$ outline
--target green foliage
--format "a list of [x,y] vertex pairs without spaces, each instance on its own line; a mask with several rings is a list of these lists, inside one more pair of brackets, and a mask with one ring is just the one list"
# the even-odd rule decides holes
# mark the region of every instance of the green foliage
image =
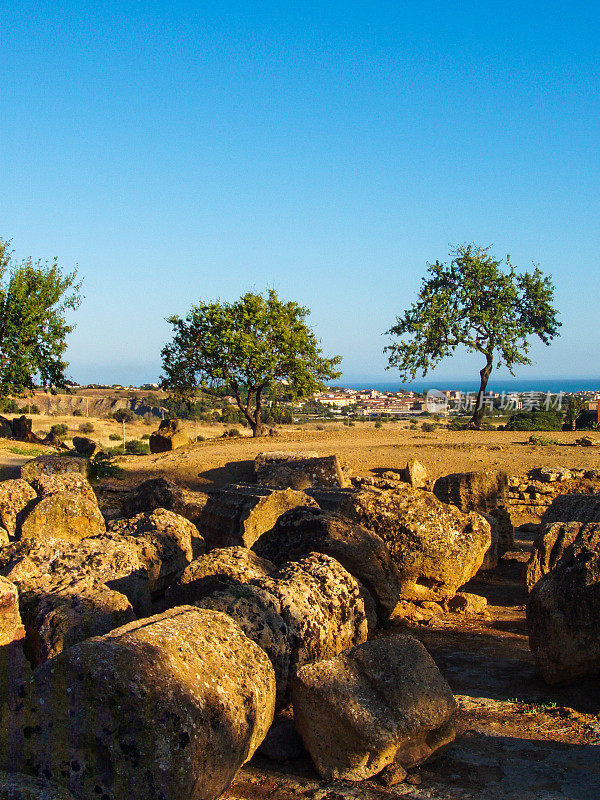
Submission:
[[123,469],[114,463],[109,455],[103,453],[99,453],[94,458],[90,460],[88,468],[88,476],[89,480],[94,481],[100,480],[104,478],[114,478],[121,479],[123,476]]
[[435,423],[427,422],[423,422],[421,425],[421,430],[425,432],[432,432],[436,430],[439,426]]
[[242,435],[240,431],[236,428],[233,428],[223,432],[222,437],[225,438],[232,438],[241,437]]
[[[454,248],[449,264],[437,262],[427,265],[428,274],[423,280],[418,299],[386,333],[399,338],[383,350],[388,353],[388,368],[398,367],[404,380],[413,379],[420,373],[424,376],[445,358],[453,354],[457,347],[463,346],[484,356],[486,364],[481,371],[480,392],[484,392],[493,366],[505,365],[513,375],[514,366],[531,364],[528,354],[531,336],[536,336],[547,346],[557,334],[560,326],[553,304],[554,289],[550,277],[544,277],[537,265],[532,272],[517,272],[507,256],[505,266],[489,254],[489,249],[467,244]],[[473,421],[478,425],[483,417],[483,405],[474,412]]]
[[19,407],[15,399],[11,398],[4,397],[0,399],[0,413],[15,414],[19,413]]
[[29,448],[17,446],[12,446],[8,448],[10,452],[18,455],[33,456],[43,455],[47,452],[45,449],[37,448],[33,447]]
[[261,417],[263,393],[284,382],[286,394],[293,399],[304,397],[322,387],[322,381],[340,377],[336,368],[342,357],[327,358],[323,356],[318,340],[305,322],[309,310],[293,302],[282,302],[273,289],[265,295],[247,293],[234,303],[202,302],[192,308],[185,319],[175,316],[168,318],[173,330],[173,340],[161,350],[164,374],[161,384],[173,392],[176,399],[192,402],[200,388],[225,388],[235,396],[238,407],[256,435],[260,434],[262,423]]
[[82,417],[83,415],[82,411],[79,409],[74,409],[72,413],[73,416],[76,417]]
[[94,430],[94,424],[90,422],[84,422],[79,425],[79,431],[83,433],[92,433]]
[[133,439],[126,442],[125,448],[125,452],[129,454],[142,455],[148,454],[150,451],[148,443],[140,440]]
[[510,431],[559,431],[562,427],[563,421],[561,412],[554,410],[546,411],[523,411],[512,414],[505,426],[505,430]]
[[35,379],[43,386],[64,386],[67,362],[62,359],[66,348],[66,337],[74,327],[66,322],[66,313],[77,308],[80,301],[79,291],[81,284],[76,282],[77,271],[63,275],[55,259],[52,263],[26,259],[19,263],[15,262],[8,243],[0,238],[0,354],[0,396],[5,397],[10,394],[22,395],[33,390]]
[[136,415],[128,408],[120,408],[113,412],[108,416],[112,417],[116,421],[122,423],[131,423],[136,419]]
[[375,428],[377,429],[381,429],[383,426],[381,421],[377,420],[374,425]]
[[559,443],[555,440],[547,437],[533,435],[529,437],[528,443],[533,445],[540,446],[547,446],[556,445]]
[[108,438],[112,441],[120,441],[122,437],[121,436],[121,435],[114,433],[110,433]]
[[149,440],[151,434],[145,433],[141,435],[141,439],[144,440]]
[[68,431],[68,426],[64,423],[57,423],[52,425],[50,429],[50,433],[57,436],[64,436]]

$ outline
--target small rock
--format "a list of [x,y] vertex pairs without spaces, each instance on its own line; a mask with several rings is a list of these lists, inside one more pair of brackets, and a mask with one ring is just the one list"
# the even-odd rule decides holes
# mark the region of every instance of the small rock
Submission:
[[485,613],[487,608],[487,599],[476,594],[465,592],[457,592],[457,594],[447,602],[448,609],[453,612],[458,613],[479,615]]
[[392,786],[404,782],[406,779],[408,774],[405,768],[398,764],[392,763],[385,767],[378,776],[378,781],[385,786]]

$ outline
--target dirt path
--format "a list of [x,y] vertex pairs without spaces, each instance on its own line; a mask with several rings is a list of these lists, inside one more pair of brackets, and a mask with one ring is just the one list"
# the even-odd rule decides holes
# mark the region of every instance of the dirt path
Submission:
[[526,595],[521,578],[531,545],[531,534],[519,532],[514,551],[508,553],[497,569],[483,579],[471,582],[466,589],[488,597],[489,618],[452,615],[422,624],[403,623],[402,627],[390,627],[381,634],[410,633],[423,641],[451,685],[459,704],[456,741],[413,773],[420,785],[401,784],[388,789],[373,781],[357,783],[319,781],[308,757],[280,764],[257,756],[241,771],[227,795],[228,800],[291,800],[296,797],[317,800],[375,799],[400,797],[426,800],[592,800],[600,796],[600,718],[594,714],[600,710],[600,686],[598,680],[563,690],[550,689],[537,677],[527,643],[525,615]]

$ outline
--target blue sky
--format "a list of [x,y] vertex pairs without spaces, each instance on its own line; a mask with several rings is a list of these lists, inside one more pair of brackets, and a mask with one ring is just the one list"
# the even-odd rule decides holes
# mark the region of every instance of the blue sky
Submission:
[[[79,381],[140,382],[155,380],[160,372],[160,348],[169,337],[168,314],[183,314],[199,299],[233,300],[245,291],[275,287],[282,297],[303,302],[326,352],[342,354],[345,381],[386,380],[383,333],[415,298],[428,261],[445,260],[451,244],[469,241],[488,245],[524,270],[536,262],[554,278],[563,334],[551,347],[533,346],[534,367],[518,370],[518,376],[600,376],[597,357],[600,262],[600,90],[600,5],[587,2],[377,2],[128,2],[0,2],[0,176],[0,237],[12,238],[16,256],[57,257],[66,271],[78,264],[86,298],[74,317],[77,327],[69,342],[70,375]],[[458,354],[431,376],[446,380],[472,374],[481,365],[469,354]]]

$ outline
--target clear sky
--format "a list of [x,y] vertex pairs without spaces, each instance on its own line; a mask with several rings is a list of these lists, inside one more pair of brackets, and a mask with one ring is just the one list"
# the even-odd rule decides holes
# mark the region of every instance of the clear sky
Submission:
[[[233,300],[245,291],[275,287],[283,298],[297,300],[313,310],[310,319],[327,354],[342,354],[345,381],[396,379],[385,371],[384,332],[415,298],[427,261],[444,260],[451,244],[469,241],[488,245],[523,269],[535,262],[553,276],[563,327],[556,344],[533,347],[534,367],[518,370],[518,376],[598,376],[600,273],[600,4],[591,2],[377,0],[245,2],[4,2],[0,0],[0,237],[12,238],[16,256],[56,257],[66,271],[78,263],[85,299],[74,318],[77,326],[69,341],[70,376],[80,381],[143,382],[158,379],[161,347],[169,337],[166,315],[182,314],[198,299]],[[468,355],[458,355],[437,370],[441,378],[470,376],[480,365]]]

